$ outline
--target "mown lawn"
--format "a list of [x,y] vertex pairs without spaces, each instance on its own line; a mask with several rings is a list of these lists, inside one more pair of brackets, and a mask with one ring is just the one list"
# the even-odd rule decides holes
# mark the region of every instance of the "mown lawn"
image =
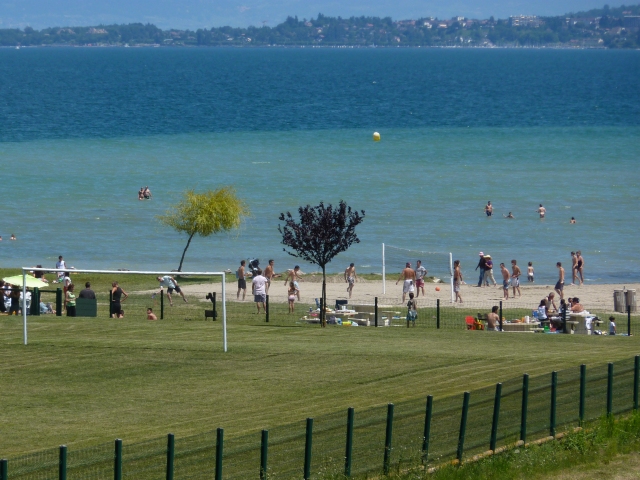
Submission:
[[229,314],[229,352],[223,354],[221,322],[203,321],[202,304],[180,304],[173,308],[182,313],[157,322],[146,321],[142,309],[151,299],[146,295],[125,319],[56,317],[51,315],[29,318],[29,345],[22,345],[22,318],[0,316],[0,388],[2,392],[0,458],[64,443],[79,448],[119,438],[137,441],[173,432],[179,437],[223,426],[228,437],[303,420],[307,417],[341,411],[352,405],[359,409],[433,395],[438,398],[513,378],[525,372],[536,375],[585,363],[591,365],[628,358],[640,352],[640,340],[636,337],[594,337],[559,335],[501,334],[447,330],[392,328],[361,328],[301,326],[280,309],[268,325],[254,313],[252,304],[236,305]]

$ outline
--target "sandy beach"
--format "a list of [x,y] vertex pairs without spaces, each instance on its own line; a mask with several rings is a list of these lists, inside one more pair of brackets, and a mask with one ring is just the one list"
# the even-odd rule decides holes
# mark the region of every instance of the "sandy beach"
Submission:
[[[602,312],[613,312],[613,290],[634,289],[640,294],[640,284],[604,284],[575,286],[565,285],[565,297],[578,297],[587,310]],[[372,280],[362,279],[354,285],[351,303],[373,304],[376,296],[380,305],[400,305],[402,300],[402,285],[386,280],[386,294],[383,294],[382,280]],[[488,308],[503,299],[502,287],[477,287],[473,284],[462,285],[461,294],[464,302],[461,306],[475,306]],[[504,308],[514,307],[535,308],[543,297],[553,290],[554,285],[523,282],[520,288],[522,296],[515,299],[511,298],[503,303]],[[435,284],[428,282],[425,286],[425,296],[419,296],[419,302],[434,303],[439,298],[442,306],[451,306],[451,293],[449,284],[445,283]],[[300,285],[301,303],[314,303],[314,299],[321,296],[322,279],[321,275],[306,275]],[[328,304],[332,305],[336,299],[348,299],[347,286],[342,275],[332,275],[327,277],[327,294]],[[187,295],[202,295],[203,300],[206,293],[214,291],[221,294],[221,284],[186,285],[183,289]],[[279,278],[273,282],[269,292],[271,302],[287,302],[287,290],[283,281]],[[228,301],[236,301],[237,283],[227,282]],[[247,279],[248,290],[245,302],[252,302],[250,280]],[[440,291],[436,291],[436,287],[440,287]]]

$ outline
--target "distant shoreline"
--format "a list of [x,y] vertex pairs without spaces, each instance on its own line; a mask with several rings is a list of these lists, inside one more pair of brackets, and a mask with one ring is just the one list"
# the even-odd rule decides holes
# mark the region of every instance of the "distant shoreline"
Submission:
[[19,49],[64,48],[71,48],[76,49],[80,48],[95,49],[118,48],[146,48],[181,49],[271,49],[275,48],[288,49],[419,49],[476,50],[598,50],[615,51],[619,50],[632,51],[640,51],[640,48],[627,48],[613,49],[602,46],[405,46],[401,45],[391,46],[329,45],[163,45],[159,44],[121,45],[81,45],[54,44],[50,45],[10,46],[0,46],[0,49],[14,50]]

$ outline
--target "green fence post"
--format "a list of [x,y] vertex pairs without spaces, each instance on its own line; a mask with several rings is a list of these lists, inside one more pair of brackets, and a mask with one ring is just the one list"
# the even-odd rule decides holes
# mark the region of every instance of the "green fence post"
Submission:
[[265,319],[266,323],[269,323],[269,309],[270,311],[269,304],[269,296],[267,293],[266,298],[265,307]]
[[550,436],[556,436],[556,418],[557,396],[557,371],[552,371],[551,392],[550,418]]
[[8,461],[7,459],[4,459],[0,460],[0,480],[8,480]]
[[393,424],[394,408],[394,404],[390,403],[388,405],[386,426],[385,445],[383,466],[383,471],[385,475],[388,475],[390,467],[391,456],[392,440]]
[[375,297],[374,310],[374,321],[375,327],[378,327],[378,297]]
[[160,318],[161,320],[164,319],[164,291],[162,287],[160,290]]
[[313,428],[313,418],[307,418],[306,423],[306,436],[305,447],[304,470],[304,480],[309,480],[311,475],[312,444]]
[[223,458],[223,446],[224,438],[223,440],[224,432],[224,428],[217,428],[216,447],[216,453],[215,476],[215,480],[222,480]]
[[352,457],[353,436],[354,422],[354,408],[350,407],[348,410],[347,427],[346,440],[345,463],[345,471],[344,475],[347,477],[351,477]]
[[62,290],[61,288],[57,288],[56,293],[56,316],[62,316],[62,308],[63,304],[62,299]]
[[499,417],[501,398],[502,383],[497,383],[494,401],[494,405],[492,425],[491,431],[490,444],[490,450],[495,451],[496,448]]
[[468,410],[469,406],[470,392],[464,392],[463,406],[462,411],[460,427],[458,444],[457,449],[457,458],[459,462],[462,462],[463,453],[464,449],[464,444],[466,429]]
[[267,479],[268,457],[268,430],[262,430],[261,439],[261,446],[260,469],[260,479],[263,480]]
[[440,329],[440,299],[437,299],[436,312],[437,325],[437,329]]
[[637,411],[639,407],[639,395],[640,373],[640,355],[636,355],[634,365],[634,390],[633,394],[634,408]]
[[582,364],[580,367],[580,390],[579,395],[580,393],[579,404],[579,425],[582,426],[584,421],[585,413],[586,389],[586,365]]
[[424,429],[422,450],[423,452],[423,463],[427,463],[428,459],[428,455],[430,436],[431,421],[433,409],[433,396],[428,394],[427,398]]
[[116,439],[115,442],[114,466],[114,480],[122,480],[122,439]]
[[613,411],[613,385],[614,369],[614,365],[611,361],[608,365],[607,391],[607,416],[612,415]]
[[502,333],[503,329],[503,303],[501,300],[499,303],[499,322],[500,330]]
[[627,314],[628,326],[628,330],[627,332],[628,336],[631,336],[631,305],[627,305]]
[[166,472],[166,480],[173,480],[174,476],[174,463],[175,441],[174,434],[169,433],[167,439],[167,449]]
[[529,375],[525,373],[523,376],[522,399],[521,414],[520,440],[526,443],[527,425],[528,397]]
[[59,474],[58,476],[59,480],[66,480],[67,476],[67,446],[62,444],[59,448]]

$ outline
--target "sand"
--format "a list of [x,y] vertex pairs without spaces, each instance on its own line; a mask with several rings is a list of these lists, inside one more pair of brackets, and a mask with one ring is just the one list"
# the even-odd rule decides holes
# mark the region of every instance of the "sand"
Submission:
[[[640,295],[640,284],[604,284],[575,286],[565,285],[565,297],[579,297],[581,303],[587,310],[596,312],[613,312],[613,292],[624,288],[633,289]],[[402,301],[402,284],[395,285],[395,281],[386,281],[386,294],[383,294],[382,280],[361,280],[354,285],[351,302],[357,304],[373,304],[377,295],[379,305],[400,305]],[[461,294],[464,302],[463,306],[488,308],[503,299],[502,287],[479,287],[469,284],[461,286]],[[553,290],[554,285],[523,282],[520,288],[522,296],[504,301],[502,308],[519,307],[535,309],[542,298]],[[449,284],[443,283],[438,284],[429,283],[425,284],[425,295],[418,298],[419,302],[425,305],[433,304],[439,298],[442,306],[451,306],[451,293]],[[308,275],[299,283],[302,303],[314,303],[314,299],[321,296],[322,275]],[[328,304],[332,305],[336,299],[348,299],[347,285],[341,275],[332,275],[327,277],[327,294]],[[221,294],[221,284],[185,285],[183,289],[187,295],[202,295],[203,300],[206,293],[214,291]],[[273,280],[269,293],[271,302],[287,302],[287,290],[282,279]],[[237,286],[235,282],[227,282],[227,293],[229,301],[236,301]],[[250,278],[248,281],[247,302],[252,302]],[[509,292],[511,297],[512,291],[510,287]],[[441,291],[435,291],[438,286]]]

